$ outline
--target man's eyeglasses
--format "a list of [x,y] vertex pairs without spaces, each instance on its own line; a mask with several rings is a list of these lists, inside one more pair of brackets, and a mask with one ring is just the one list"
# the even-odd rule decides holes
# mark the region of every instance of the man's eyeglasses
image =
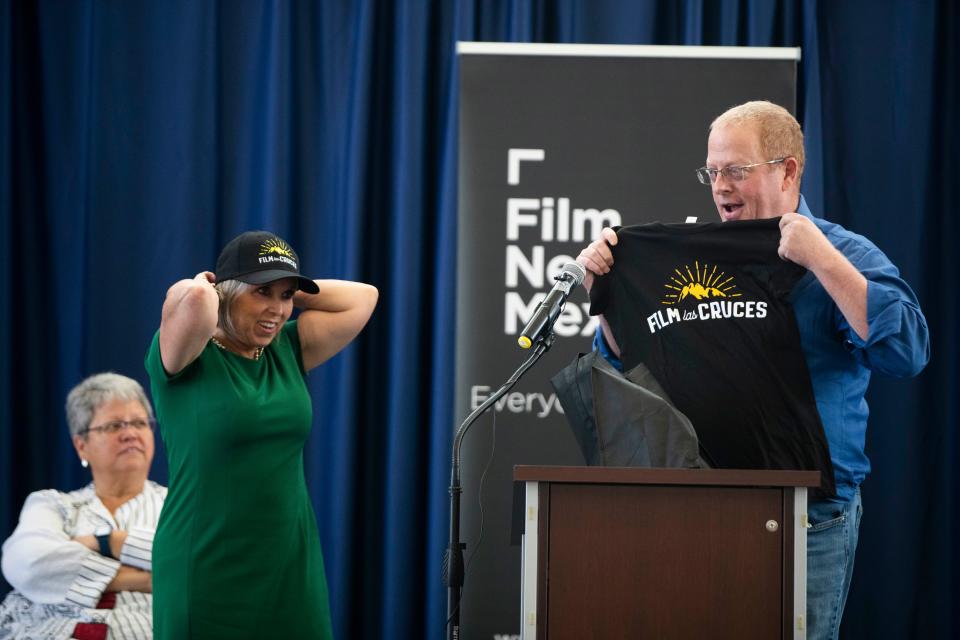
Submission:
[[97,426],[89,427],[79,430],[78,435],[83,436],[90,432],[100,432],[109,435],[117,433],[127,426],[129,426],[136,430],[141,431],[147,429],[152,431],[155,427],[155,421],[151,419],[135,419],[131,420],[115,420]]
[[783,157],[764,162],[740,166],[729,166],[722,169],[703,167],[696,170],[697,176],[700,182],[705,185],[709,185],[716,181],[718,174],[731,181],[741,181],[748,177],[750,170],[758,166],[781,163],[787,158]]

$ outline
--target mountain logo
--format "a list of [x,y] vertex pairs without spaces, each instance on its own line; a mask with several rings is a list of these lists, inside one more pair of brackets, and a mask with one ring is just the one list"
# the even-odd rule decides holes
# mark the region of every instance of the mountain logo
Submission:
[[717,298],[735,298],[742,295],[737,289],[732,276],[727,277],[724,271],[717,272],[717,265],[704,264],[702,271],[699,262],[695,260],[695,267],[692,271],[687,264],[683,266],[683,272],[678,268],[674,268],[677,277],[669,276],[670,282],[664,285],[666,291],[661,301],[662,305],[675,305],[688,298],[693,298],[699,301]]
[[294,260],[294,255],[292,249],[282,240],[278,238],[272,238],[260,245],[258,256],[276,255],[285,257]]

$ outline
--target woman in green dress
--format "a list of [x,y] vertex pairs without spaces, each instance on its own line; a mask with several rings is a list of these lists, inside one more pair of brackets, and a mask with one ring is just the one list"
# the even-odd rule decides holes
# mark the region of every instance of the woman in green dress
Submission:
[[[364,328],[377,302],[378,290],[367,284],[333,280],[311,280],[300,275],[298,256],[287,243],[272,233],[259,231],[243,233],[225,246],[217,262],[216,275],[205,271],[171,286],[164,301],[161,323],[145,359],[169,465],[169,492],[157,529],[153,551],[154,633],[157,640],[182,640],[192,638],[332,638],[326,579],[316,522],[305,483],[302,452],[311,428],[312,407],[303,375],[343,349]],[[294,305],[302,310],[296,320],[290,320]]]

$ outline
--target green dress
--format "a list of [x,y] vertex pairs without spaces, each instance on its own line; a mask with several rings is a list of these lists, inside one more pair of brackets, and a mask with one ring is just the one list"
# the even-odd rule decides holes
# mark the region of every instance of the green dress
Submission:
[[169,466],[169,492],[160,517],[153,548],[153,602],[154,636],[157,640],[264,638],[332,638],[327,586],[316,521],[306,487],[303,466],[303,448],[311,428],[312,406],[305,383],[296,322],[288,322],[258,360],[247,359],[209,343],[195,361],[176,375],[167,375],[161,363],[158,331],[146,355],[145,362]]

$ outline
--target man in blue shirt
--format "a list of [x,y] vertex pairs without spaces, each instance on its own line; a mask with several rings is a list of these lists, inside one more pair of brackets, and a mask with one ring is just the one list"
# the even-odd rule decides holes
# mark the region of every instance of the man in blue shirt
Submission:
[[[799,191],[804,164],[803,134],[797,121],[787,110],[768,102],[749,102],[729,109],[711,124],[706,165],[697,171],[701,183],[710,185],[717,210],[723,221],[781,217],[779,256],[807,268],[809,272],[794,288],[791,298],[821,420],[830,449],[837,490],[836,498],[808,504],[807,638],[838,638],[840,622],[851,580],[861,512],[859,486],[871,468],[864,451],[868,409],[864,398],[872,370],[901,378],[918,374],[929,360],[929,331],[915,295],[883,252],[865,238],[813,215]],[[583,250],[576,260],[588,271],[584,285],[589,291],[595,275],[607,274],[614,264],[610,246],[617,244],[616,232],[606,227],[599,238]],[[615,365],[619,365],[619,348],[602,315],[594,346]]]

